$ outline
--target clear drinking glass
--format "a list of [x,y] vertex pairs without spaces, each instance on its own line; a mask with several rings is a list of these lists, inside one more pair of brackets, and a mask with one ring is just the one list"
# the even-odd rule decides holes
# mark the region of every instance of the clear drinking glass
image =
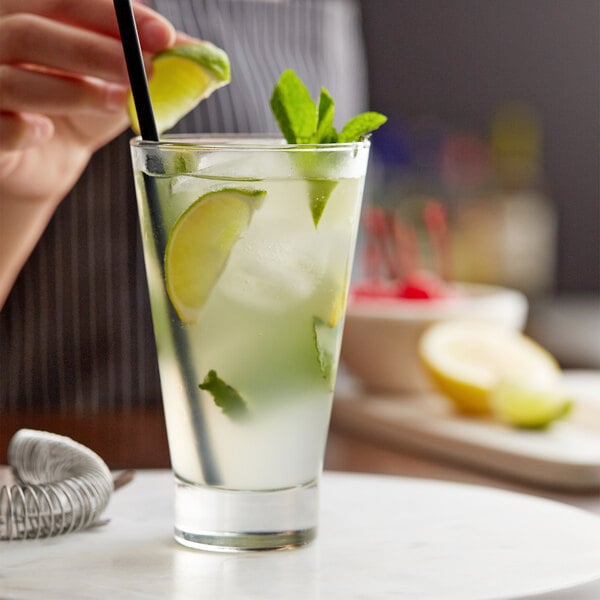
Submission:
[[175,539],[194,548],[238,550],[282,548],[305,544],[315,537],[318,512],[318,481],[321,473],[342,334],[346,297],[349,284],[370,142],[317,145],[287,145],[281,140],[247,136],[166,137],[162,142],[131,141],[131,150],[172,467],[175,477]]

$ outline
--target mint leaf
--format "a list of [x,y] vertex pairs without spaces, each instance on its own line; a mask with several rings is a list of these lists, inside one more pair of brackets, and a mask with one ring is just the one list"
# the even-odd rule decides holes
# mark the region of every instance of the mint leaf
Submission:
[[289,118],[284,102],[284,96],[277,86],[273,92],[270,102],[272,110],[281,131],[287,142],[291,144],[296,143],[296,136]]
[[[316,143],[335,143],[337,140],[337,133],[333,125],[335,109],[334,101],[327,89],[323,87],[319,97],[317,130],[314,137]],[[337,181],[329,180],[314,180],[309,180],[309,185],[310,207],[314,225],[317,227],[330,196],[337,184]]]
[[317,126],[317,109],[307,88],[293,70],[289,69],[282,73],[278,82],[274,89],[271,99],[271,107],[275,117],[288,143],[310,143],[314,141],[314,136]]
[[215,370],[210,370],[201,384],[199,384],[199,388],[209,392],[213,397],[215,404],[221,408],[224,414],[230,417],[234,420],[242,420],[248,416],[248,410],[246,402],[238,392],[232,387],[219,378]]
[[185,154],[177,153],[175,157],[175,169],[176,173],[186,173],[187,171],[187,166]]
[[341,143],[345,143],[358,141],[369,133],[377,129],[387,121],[387,117],[377,112],[365,112],[354,117],[347,122],[339,133],[338,140]]
[[323,378],[327,383],[332,392],[335,385],[335,376],[337,371],[336,350],[338,332],[337,327],[331,327],[319,317],[313,317],[313,333],[317,355],[318,364]]
[[329,198],[334,189],[339,181],[333,180],[326,180],[308,179],[309,187],[310,207],[315,228],[317,227]]
[[316,143],[335,143],[337,140],[337,133],[333,125],[334,119],[334,103],[333,99],[327,90],[323,87],[320,94],[318,109],[318,119],[316,135]]

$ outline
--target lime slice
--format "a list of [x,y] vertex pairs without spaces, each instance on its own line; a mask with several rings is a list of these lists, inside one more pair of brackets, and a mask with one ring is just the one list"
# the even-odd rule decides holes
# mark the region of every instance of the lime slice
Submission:
[[[230,79],[230,66],[227,54],[219,48],[208,42],[203,42],[173,47],[160,53],[153,57],[153,73],[149,83],[149,90],[153,106],[157,129],[161,133],[171,128],[183,117],[217,89],[229,83]],[[139,135],[139,124],[132,96],[130,93],[127,104],[132,129]]]
[[516,383],[505,381],[498,384],[492,391],[490,395],[490,404],[494,414],[501,420],[511,425],[522,428],[544,429],[557,420],[565,417],[572,411],[573,403],[559,388],[542,389],[526,386]]
[[344,313],[345,307],[345,297],[346,299],[345,287],[340,287],[336,292],[332,302],[331,309],[329,313],[329,317],[326,324],[330,327],[336,327]]
[[202,308],[215,284],[224,270],[231,252],[235,244],[249,225],[254,209],[260,205],[266,192],[258,190],[245,190],[232,188],[207,193],[194,202],[177,220],[170,233],[165,253],[165,275],[167,292],[172,303],[182,321],[189,324],[197,322]]
[[343,316],[345,311],[348,283],[348,270],[347,268],[343,279],[334,284],[331,290],[331,294],[328,298],[326,304],[327,309],[325,322],[330,327],[336,327]]
[[502,381],[509,381],[534,388],[551,388],[560,384],[561,372],[556,360],[545,350],[529,338],[516,331],[489,323],[457,320],[437,323],[424,332],[419,343],[419,353],[423,363],[437,387],[454,402],[456,408],[463,412],[484,414],[493,412],[490,405],[490,393]]

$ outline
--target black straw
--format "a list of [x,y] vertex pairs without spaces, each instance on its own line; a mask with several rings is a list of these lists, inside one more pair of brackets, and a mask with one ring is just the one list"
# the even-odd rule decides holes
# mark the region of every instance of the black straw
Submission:
[[150,141],[159,141],[159,137],[154,116],[145,70],[144,63],[131,0],[114,0],[114,6],[118,23],[130,82],[142,139]]
[[[159,138],[150,97],[141,48],[133,11],[131,0],[113,0],[118,23],[141,134],[143,140],[159,142]],[[191,362],[191,352],[184,330],[175,324],[179,319],[171,303],[167,303],[174,346],[187,396],[190,401],[190,414],[195,433],[195,439],[205,482],[210,485],[217,485],[221,483],[221,478],[212,455],[210,439],[208,434],[200,401],[198,384],[195,370]],[[154,236],[155,249],[158,257],[164,256],[167,241],[162,217],[158,191],[155,179],[147,173],[143,173],[143,177]],[[163,172],[162,165],[154,164],[153,172]],[[163,261],[159,259],[164,280],[165,275]]]

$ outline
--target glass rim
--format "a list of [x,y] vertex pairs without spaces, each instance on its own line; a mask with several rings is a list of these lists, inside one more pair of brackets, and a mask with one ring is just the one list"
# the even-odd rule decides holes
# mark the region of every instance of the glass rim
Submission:
[[167,134],[158,141],[144,140],[138,135],[130,140],[130,146],[144,149],[179,150],[183,148],[188,150],[229,151],[251,150],[256,151],[305,151],[324,150],[338,152],[354,151],[360,148],[370,148],[370,140],[366,138],[356,142],[334,143],[324,143],[290,144],[285,141],[283,137],[271,134],[234,133],[195,134],[185,133],[181,134]]

